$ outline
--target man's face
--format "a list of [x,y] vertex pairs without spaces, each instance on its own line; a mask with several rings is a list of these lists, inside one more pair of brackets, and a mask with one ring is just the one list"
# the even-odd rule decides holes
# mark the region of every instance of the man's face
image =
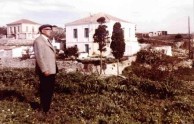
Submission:
[[46,35],[47,37],[51,37],[52,29],[51,27],[46,27],[42,29],[42,34]]

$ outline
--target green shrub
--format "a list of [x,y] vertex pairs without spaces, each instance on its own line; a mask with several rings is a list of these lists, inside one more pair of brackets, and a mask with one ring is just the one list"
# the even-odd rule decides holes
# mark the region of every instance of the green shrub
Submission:
[[73,56],[78,57],[78,49],[76,45],[75,46],[67,48],[65,52],[65,55],[68,57]]
[[175,38],[175,42],[180,42],[183,38],[184,37],[180,34],[176,34],[178,35],[175,35],[174,40]]
[[132,72],[138,76],[152,80],[160,81],[168,78],[173,76],[174,66],[181,61],[182,61],[182,59],[175,57],[168,56],[161,52],[159,52],[151,50],[141,50],[141,51],[137,53],[137,58],[135,62],[133,62],[131,67],[130,67]]
[[143,64],[144,63],[152,65],[160,65],[160,63],[162,60],[167,58],[169,56],[167,56],[161,52],[152,50],[142,50],[138,52],[137,55],[136,62],[139,63]]
[[139,41],[137,42],[142,43],[149,43],[149,41],[143,38],[137,40]]

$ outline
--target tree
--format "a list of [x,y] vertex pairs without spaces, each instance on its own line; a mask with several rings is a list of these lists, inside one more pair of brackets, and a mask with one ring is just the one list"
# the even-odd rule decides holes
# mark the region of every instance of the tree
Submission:
[[105,49],[107,38],[108,40],[108,31],[106,30],[107,26],[102,24],[105,23],[105,18],[103,17],[101,17],[97,19],[97,21],[100,25],[98,27],[95,31],[95,34],[93,36],[94,42],[99,44],[99,49],[98,49],[100,52],[100,75],[102,72],[102,52],[106,51],[106,47]]
[[120,60],[123,56],[125,51],[125,47],[124,36],[123,29],[121,28],[121,24],[118,22],[116,22],[113,27],[112,38],[111,36],[112,41],[110,46],[112,50],[112,53],[115,58],[116,60],[117,58],[117,74],[119,74],[119,68],[118,64]]
[[52,35],[54,39],[55,37],[55,40],[60,41],[61,41],[66,38],[65,31],[66,30],[60,27],[54,26],[53,27]]
[[69,57],[74,56],[75,58],[78,57],[78,49],[77,45],[70,47],[66,49],[65,53],[67,57]]
[[175,38],[175,42],[180,42],[183,38],[184,37],[180,34],[176,34],[178,35],[175,35],[174,40]]

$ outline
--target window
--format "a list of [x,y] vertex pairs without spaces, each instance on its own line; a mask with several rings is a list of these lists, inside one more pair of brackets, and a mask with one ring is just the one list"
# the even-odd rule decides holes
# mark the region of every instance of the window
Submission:
[[89,53],[89,44],[85,44],[85,52]]
[[73,33],[74,38],[77,38],[77,29],[75,29],[74,28]]
[[26,26],[26,32],[28,32],[28,26]]
[[12,27],[10,27],[10,33],[13,34]]
[[18,25],[18,32],[20,32],[20,28],[19,30],[20,27]]
[[14,27],[14,34],[16,34],[16,27]]
[[32,27],[32,31],[34,34],[34,27]]
[[89,36],[89,28],[85,28],[84,33],[85,37],[88,38]]

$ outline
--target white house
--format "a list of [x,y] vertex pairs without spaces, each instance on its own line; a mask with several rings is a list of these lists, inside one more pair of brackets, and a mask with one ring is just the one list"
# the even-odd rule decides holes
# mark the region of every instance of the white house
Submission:
[[79,52],[85,52],[89,54],[89,56],[96,55],[94,54],[99,54],[98,48],[98,44],[96,43],[94,43],[93,36],[95,32],[95,29],[97,29],[99,25],[99,24],[97,21],[98,18],[103,17],[104,17],[106,22],[105,24],[107,27],[108,32],[109,30],[109,36],[110,38],[108,43],[107,44],[107,52],[103,54],[106,56],[111,54],[110,46],[112,33],[113,29],[113,25],[117,22],[121,22],[120,23],[124,31],[124,37],[126,44],[125,55],[131,55],[137,52],[140,48],[135,35],[135,24],[129,22],[107,14],[103,13],[99,13],[97,14],[91,15],[88,17],[84,18],[65,24],[66,32],[66,45],[67,49],[68,47],[77,45]]
[[33,38],[37,37],[38,33],[38,29],[40,25],[40,24],[37,23],[26,19],[23,19],[7,24],[7,37],[14,37],[16,39],[35,39]]
[[[25,53],[24,53],[28,48],[30,50],[30,47],[28,46],[2,46],[0,49],[0,58],[19,58],[23,56],[23,54],[27,54]],[[32,51],[28,51],[30,52]]]
[[152,48],[157,51],[163,52],[165,54],[169,56],[172,56],[172,47],[170,46],[160,46]]
[[52,45],[56,48],[54,49],[61,49],[61,44],[62,43],[58,42],[53,38],[52,43],[51,41]]
[[148,33],[149,37],[159,36],[163,35],[167,35],[167,31],[158,31],[154,32],[150,32]]

